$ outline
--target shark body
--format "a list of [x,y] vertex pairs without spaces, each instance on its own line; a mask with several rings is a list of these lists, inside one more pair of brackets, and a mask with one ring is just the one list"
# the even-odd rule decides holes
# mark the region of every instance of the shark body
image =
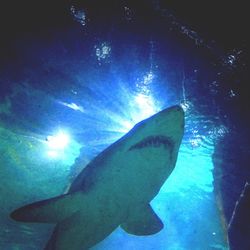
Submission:
[[150,202],[158,193],[161,187],[174,169],[184,130],[184,113],[180,106],[173,106],[160,112],[137,124],[125,135],[102,152],[89,163],[76,178],[69,189],[68,193],[51,199],[36,202],[13,211],[10,216],[15,220],[26,222],[57,223],[54,231],[45,248],[47,250],[79,250],[88,249],[104,239],[120,225],[128,233],[136,235],[150,235],[159,232],[163,227],[163,223],[150,206]]

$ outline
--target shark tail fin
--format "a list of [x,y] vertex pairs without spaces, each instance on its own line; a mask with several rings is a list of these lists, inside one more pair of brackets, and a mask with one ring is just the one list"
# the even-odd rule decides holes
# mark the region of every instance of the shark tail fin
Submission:
[[49,199],[36,202],[19,208],[13,211],[10,215],[11,218],[17,221],[28,222],[51,223],[56,223],[70,216],[77,211],[77,206],[73,206],[72,204],[79,204],[78,201],[80,202],[82,194],[78,192],[75,193],[63,195]]

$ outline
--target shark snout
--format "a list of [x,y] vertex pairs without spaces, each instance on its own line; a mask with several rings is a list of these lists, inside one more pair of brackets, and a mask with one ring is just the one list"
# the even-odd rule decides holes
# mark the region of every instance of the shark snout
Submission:
[[176,105],[168,109],[165,110],[168,111],[169,111],[170,115],[173,115],[177,118],[183,119],[184,115],[184,111],[182,107],[178,105]]
[[173,111],[172,109],[173,114],[175,117],[175,118],[179,124],[183,129],[184,125],[184,111],[181,106],[177,105],[172,107]]
[[156,117],[157,121],[160,123],[167,123],[172,126],[178,126],[183,127],[184,125],[184,111],[181,106],[177,105],[175,105],[160,112]]
[[184,114],[184,112],[181,106],[180,105],[176,105],[174,106],[173,106],[169,109],[171,110],[175,110],[181,112],[183,112]]
[[154,147],[163,145],[168,148],[172,148],[175,145],[179,145],[183,135],[184,129],[184,113],[183,108],[177,105],[165,109],[152,116],[147,119],[142,121],[136,125],[129,133],[129,139],[126,144],[125,151],[130,151],[134,149],[141,149],[150,146]]
[[177,105],[166,109],[162,111],[155,117],[156,119],[155,121],[157,125],[156,127],[158,127],[156,129],[161,132],[161,134],[166,136],[175,138],[176,141],[180,141],[183,135],[184,131],[184,112],[181,106]]

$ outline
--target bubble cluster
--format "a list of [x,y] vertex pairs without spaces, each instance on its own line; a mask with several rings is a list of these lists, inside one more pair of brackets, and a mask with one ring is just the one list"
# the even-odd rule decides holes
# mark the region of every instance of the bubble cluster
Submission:
[[111,46],[105,42],[104,42],[99,45],[95,45],[95,53],[98,61],[101,62],[102,60],[102,62],[106,60],[110,57],[111,51]]
[[75,21],[79,22],[81,25],[85,26],[86,24],[86,14],[84,10],[82,9],[78,9],[74,6],[72,5],[70,8],[70,12],[73,17]]

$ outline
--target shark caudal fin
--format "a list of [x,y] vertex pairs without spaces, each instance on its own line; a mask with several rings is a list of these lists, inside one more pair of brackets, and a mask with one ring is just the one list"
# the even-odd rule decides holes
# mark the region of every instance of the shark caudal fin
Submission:
[[10,215],[11,218],[17,221],[28,222],[52,223],[56,223],[70,216],[78,210],[78,205],[85,200],[83,200],[83,194],[80,192],[75,192],[77,193],[63,195],[49,199],[37,202],[24,206],[13,211]]

